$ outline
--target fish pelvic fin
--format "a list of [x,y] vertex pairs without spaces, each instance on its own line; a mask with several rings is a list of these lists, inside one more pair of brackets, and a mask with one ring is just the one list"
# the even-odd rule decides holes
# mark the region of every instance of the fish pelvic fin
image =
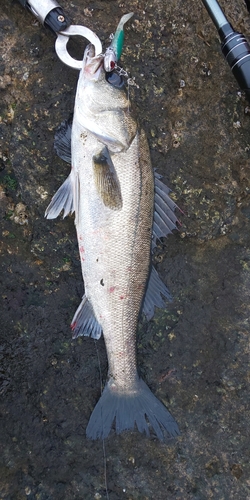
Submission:
[[131,391],[131,394],[127,394],[122,391],[117,390],[116,385],[112,379],[108,381],[101,396],[92,413],[86,431],[87,437],[91,439],[102,439],[108,437],[115,419],[115,429],[117,434],[127,430],[134,430],[135,424],[139,432],[144,433],[148,436],[150,435],[150,428],[154,431],[159,440],[163,441],[167,438],[177,437],[181,433],[176,422],[167,409],[154,395],[142,379],[137,379],[136,390]]
[[61,211],[64,211],[63,218],[65,218],[69,213],[73,213],[75,209],[74,210],[73,191],[72,187],[73,181],[73,171],[71,173],[57,191],[53,197],[45,212],[45,217],[48,219],[53,219],[57,218]]
[[117,210],[121,209],[122,205],[122,199],[120,185],[116,172],[107,147],[104,147],[100,154],[93,156],[93,164],[95,185],[98,193],[104,204],[106,206],[112,209]]
[[71,163],[71,144],[72,124],[72,118],[68,120],[64,120],[57,129],[55,135],[54,144],[54,148],[58,156],[62,159],[68,163]]
[[98,340],[101,336],[102,330],[101,326],[96,319],[92,306],[85,295],[84,295],[80,304],[73,318],[71,325],[72,333],[73,331],[72,338],[74,339],[80,336],[86,336],[91,337]]

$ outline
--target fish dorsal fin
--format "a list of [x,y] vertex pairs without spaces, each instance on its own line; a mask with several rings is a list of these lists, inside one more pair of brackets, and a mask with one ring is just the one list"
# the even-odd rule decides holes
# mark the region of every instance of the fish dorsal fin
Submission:
[[117,210],[121,209],[122,205],[122,201],[120,185],[116,172],[107,147],[105,147],[99,154],[93,157],[94,180],[97,191],[105,206],[111,208],[109,209]]
[[58,156],[62,159],[68,163],[71,163],[71,142],[72,124],[72,120],[66,120],[61,123],[61,124],[56,131],[55,135],[54,144],[54,148]]
[[165,237],[169,234],[175,229],[178,229],[177,226],[178,219],[175,214],[175,209],[178,208],[174,201],[170,198],[169,194],[170,190],[161,180],[160,181],[161,177],[155,170],[154,174],[155,184],[155,204],[154,211],[153,232],[152,251],[156,245],[156,240],[162,237]]
[[152,266],[148,281],[147,287],[143,304],[143,308],[142,310],[148,321],[154,316],[154,310],[155,306],[161,308],[165,308],[165,303],[162,296],[171,301],[172,299],[171,295],[168,289],[159,276],[157,272],[153,266]]

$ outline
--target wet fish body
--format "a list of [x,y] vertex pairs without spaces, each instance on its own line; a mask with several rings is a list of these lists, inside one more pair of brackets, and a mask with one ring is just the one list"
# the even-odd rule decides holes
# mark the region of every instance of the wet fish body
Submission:
[[[163,440],[164,434],[175,437],[179,432],[177,424],[166,408],[153,394],[137,373],[136,358],[136,332],[141,308],[148,318],[152,317],[155,305],[164,306],[162,295],[169,298],[169,292],[160,279],[154,268],[150,269],[150,260],[153,227],[153,240],[169,233],[175,227],[176,219],[174,212],[175,205],[168,195],[169,190],[160,180],[158,176],[154,179],[148,146],[144,131],[140,129],[130,110],[130,104],[125,92],[108,83],[105,78],[103,56],[94,56],[93,47],[89,46],[86,50],[77,88],[71,138],[71,156],[72,170],[69,177],[54,196],[46,212],[47,218],[54,218],[64,209],[64,215],[74,211],[85,292],[83,299],[72,321],[73,336],[86,335],[98,339],[103,331],[108,359],[108,379],[103,392],[91,416],[87,429],[87,436],[93,439],[108,436],[115,419],[117,432],[134,428],[135,422],[139,431],[149,433],[149,422],[159,438]],[[57,138],[58,155],[69,160],[66,144],[71,131],[61,129]],[[156,209],[154,218],[154,198]]]

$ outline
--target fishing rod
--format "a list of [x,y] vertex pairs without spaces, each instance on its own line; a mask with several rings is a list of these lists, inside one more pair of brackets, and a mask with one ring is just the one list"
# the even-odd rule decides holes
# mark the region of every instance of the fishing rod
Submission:
[[[221,50],[227,61],[241,89],[245,92],[248,99],[250,102],[250,46],[244,35],[234,30],[232,26],[228,21],[221,8],[217,0],[202,0],[202,1],[215,25],[221,40]],[[250,13],[250,0],[245,0],[247,7]]]

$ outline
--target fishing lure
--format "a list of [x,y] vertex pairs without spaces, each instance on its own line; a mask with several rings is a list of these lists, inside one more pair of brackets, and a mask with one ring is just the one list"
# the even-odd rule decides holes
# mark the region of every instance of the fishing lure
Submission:
[[119,23],[114,36],[111,44],[106,50],[104,56],[104,68],[106,72],[110,72],[114,70],[121,55],[123,46],[124,38],[124,28],[123,30],[124,25],[133,15],[133,13],[128,13],[122,17]]

